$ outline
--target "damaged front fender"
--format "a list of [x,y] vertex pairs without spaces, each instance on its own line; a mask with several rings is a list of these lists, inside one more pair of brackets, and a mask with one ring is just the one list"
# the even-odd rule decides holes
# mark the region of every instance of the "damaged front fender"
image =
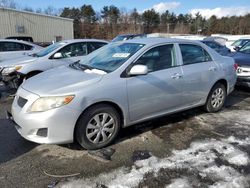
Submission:
[[0,74],[0,81],[2,81],[6,86],[17,89],[21,84],[22,83],[25,76],[26,75],[21,74],[17,72],[12,72],[14,73],[9,73],[11,74],[7,75]]

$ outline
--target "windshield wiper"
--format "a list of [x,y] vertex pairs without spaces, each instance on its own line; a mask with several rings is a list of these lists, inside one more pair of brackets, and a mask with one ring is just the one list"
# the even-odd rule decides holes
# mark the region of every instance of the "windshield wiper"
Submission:
[[81,64],[79,63],[80,61],[81,60],[77,61],[69,65],[69,66],[79,70],[79,69],[84,70],[89,69],[90,70],[94,69],[93,68],[85,64]]
[[39,56],[35,53],[33,54],[29,54],[29,56],[36,57],[37,57]]
[[78,61],[70,64],[69,63],[69,67],[76,69],[80,70],[78,69],[80,68],[76,65],[80,62]]
[[92,70],[93,68],[88,65],[84,64],[80,64],[79,62],[79,67],[82,68]]

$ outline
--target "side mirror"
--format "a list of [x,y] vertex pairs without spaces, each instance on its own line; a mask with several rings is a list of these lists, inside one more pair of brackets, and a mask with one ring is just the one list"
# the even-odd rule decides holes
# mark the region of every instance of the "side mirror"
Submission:
[[62,53],[58,52],[54,54],[53,59],[59,59],[63,58]]
[[146,75],[148,72],[148,67],[144,65],[135,65],[130,69],[129,74],[131,76],[142,75]]

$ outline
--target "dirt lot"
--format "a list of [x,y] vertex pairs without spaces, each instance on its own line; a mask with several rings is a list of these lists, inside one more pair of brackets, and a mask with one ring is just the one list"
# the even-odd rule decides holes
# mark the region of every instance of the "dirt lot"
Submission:
[[[97,157],[107,151],[105,150],[90,153],[80,148],[77,144],[63,145],[38,145],[25,140],[18,134],[13,126],[9,121],[5,119],[5,110],[10,108],[11,98],[2,97],[0,105],[0,187],[45,187],[56,184],[60,187],[110,187],[114,186],[129,187],[175,187],[179,186],[186,187],[235,187],[249,187],[250,183],[250,112],[250,94],[249,90],[236,89],[229,97],[224,108],[221,112],[214,114],[209,114],[205,113],[199,108],[187,111],[128,128],[124,129],[117,140],[117,142],[108,148],[113,154],[109,160],[109,157],[103,158]],[[66,177],[70,175],[75,175],[72,177]]]

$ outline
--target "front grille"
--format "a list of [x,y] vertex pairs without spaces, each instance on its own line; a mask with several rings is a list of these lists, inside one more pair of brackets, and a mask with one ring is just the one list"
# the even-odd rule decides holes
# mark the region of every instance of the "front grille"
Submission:
[[19,96],[17,100],[17,102],[18,106],[22,108],[23,106],[24,108],[24,106],[27,102],[28,100],[23,98]]

